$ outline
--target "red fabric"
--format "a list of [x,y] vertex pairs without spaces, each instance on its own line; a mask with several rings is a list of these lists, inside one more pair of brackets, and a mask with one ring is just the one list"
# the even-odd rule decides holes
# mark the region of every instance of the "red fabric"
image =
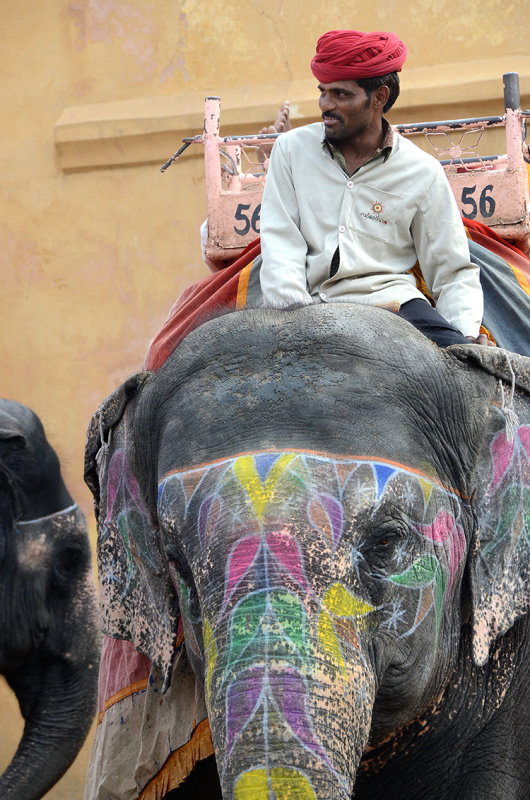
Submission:
[[166,321],[150,343],[144,364],[145,369],[154,371],[158,370],[182,339],[203,321],[221,310],[235,309],[238,291],[240,271],[258,256],[261,250],[260,240],[258,239],[250,243],[239,257],[221,270],[195,283],[184,291],[174,304]]
[[108,701],[129,687],[137,683],[148,679],[151,667],[150,659],[136,651],[132,642],[114,639],[104,635],[99,672],[98,703],[98,712],[104,711]]
[[[239,257],[217,273],[208,276],[192,285],[182,293],[173,306],[165,323],[152,340],[147,353],[144,366],[147,370],[157,371],[185,336],[207,319],[222,310],[232,310],[236,308],[241,271],[260,254],[260,240],[257,239],[250,243]],[[491,229],[479,222],[463,219],[464,224],[471,238],[521,271],[524,276],[530,280],[530,261],[524,253],[499,236]]]
[[479,221],[462,218],[465,227],[471,239],[508,262],[513,267],[515,267],[523,273],[526,278],[530,279],[530,259],[519,249],[506,240],[499,236],[496,232]]
[[396,34],[389,32],[378,32],[364,33],[360,31],[342,30],[333,30],[322,35],[317,42],[316,53],[311,62],[311,70],[319,82],[326,83],[344,80],[375,77],[401,70],[407,55],[407,47]]

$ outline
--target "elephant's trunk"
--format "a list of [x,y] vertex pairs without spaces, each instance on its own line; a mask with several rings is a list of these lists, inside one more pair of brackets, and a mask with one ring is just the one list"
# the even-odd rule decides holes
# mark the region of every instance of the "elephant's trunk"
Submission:
[[217,676],[212,676],[209,712],[217,761],[224,797],[236,800],[268,800],[271,796],[293,800],[349,800],[352,794],[357,768],[368,739],[375,682],[363,663],[350,661],[340,669],[327,657],[303,664],[294,660],[290,663],[270,657],[264,660],[249,658],[247,667],[236,666],[220,685]]
[[[45,665],[36,662],[21,673],[5,675],[20,702],[25,721],[24,731],[16,752],[10,764],[0,778],[0,797],[4,800],[38,800],[57,782],[75,759],[85,739],[94,716],[97,678],[97,655],[94,651],[88,663],[74,665],[64,660]],[[28,704],[29,686],[42,672],[37,696]]]

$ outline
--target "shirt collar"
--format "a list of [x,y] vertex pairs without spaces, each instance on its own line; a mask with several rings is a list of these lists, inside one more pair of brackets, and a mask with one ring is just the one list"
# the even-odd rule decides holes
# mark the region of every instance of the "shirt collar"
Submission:
[[[383,138],[381,145],[365,163],[367,163],[383,155],[384,162],[386,162],[391,153],[394,143],[394,132],[392,127],[385,118],[382,118]],[[324,149],[328,151],[332,158],[338,161],[344,171],[347,172],[346,162],[342,153],[339,149],[326,140],[324,127],[323,126],[322,141],[322,145]]]

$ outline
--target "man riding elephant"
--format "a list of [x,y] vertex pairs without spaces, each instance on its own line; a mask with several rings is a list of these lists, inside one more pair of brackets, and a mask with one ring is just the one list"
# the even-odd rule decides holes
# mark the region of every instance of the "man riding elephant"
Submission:
[[[478,267],[470,262],[468,243],[458,208],[440,163],[393,130],[382,114],[390,109],[399,95],[399,77],[408,49],[393,32],[330,31],[319,38],[311,69],[318,82],[323,123],[309,124],[280,137],[272,151],[261,209],[261,240],[262,248],[261,287],[265,304],[278,307],[316,302],[345,301],[390,307],[441,346],[471,341],[486,345],[489,339],[479,332],[483,311],[483,299]],[[417,261],[436,306],[436,311],[417,287],[411,271]]]

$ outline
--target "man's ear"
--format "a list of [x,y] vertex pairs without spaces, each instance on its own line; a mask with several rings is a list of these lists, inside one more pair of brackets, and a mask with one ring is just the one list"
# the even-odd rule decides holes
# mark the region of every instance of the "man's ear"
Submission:
[[378,110],[382,110],[385,106],[389,98],[390,94],[390,90],[388,86],[383,85],[376,88],[372,93],[372,99],[373,107]]

